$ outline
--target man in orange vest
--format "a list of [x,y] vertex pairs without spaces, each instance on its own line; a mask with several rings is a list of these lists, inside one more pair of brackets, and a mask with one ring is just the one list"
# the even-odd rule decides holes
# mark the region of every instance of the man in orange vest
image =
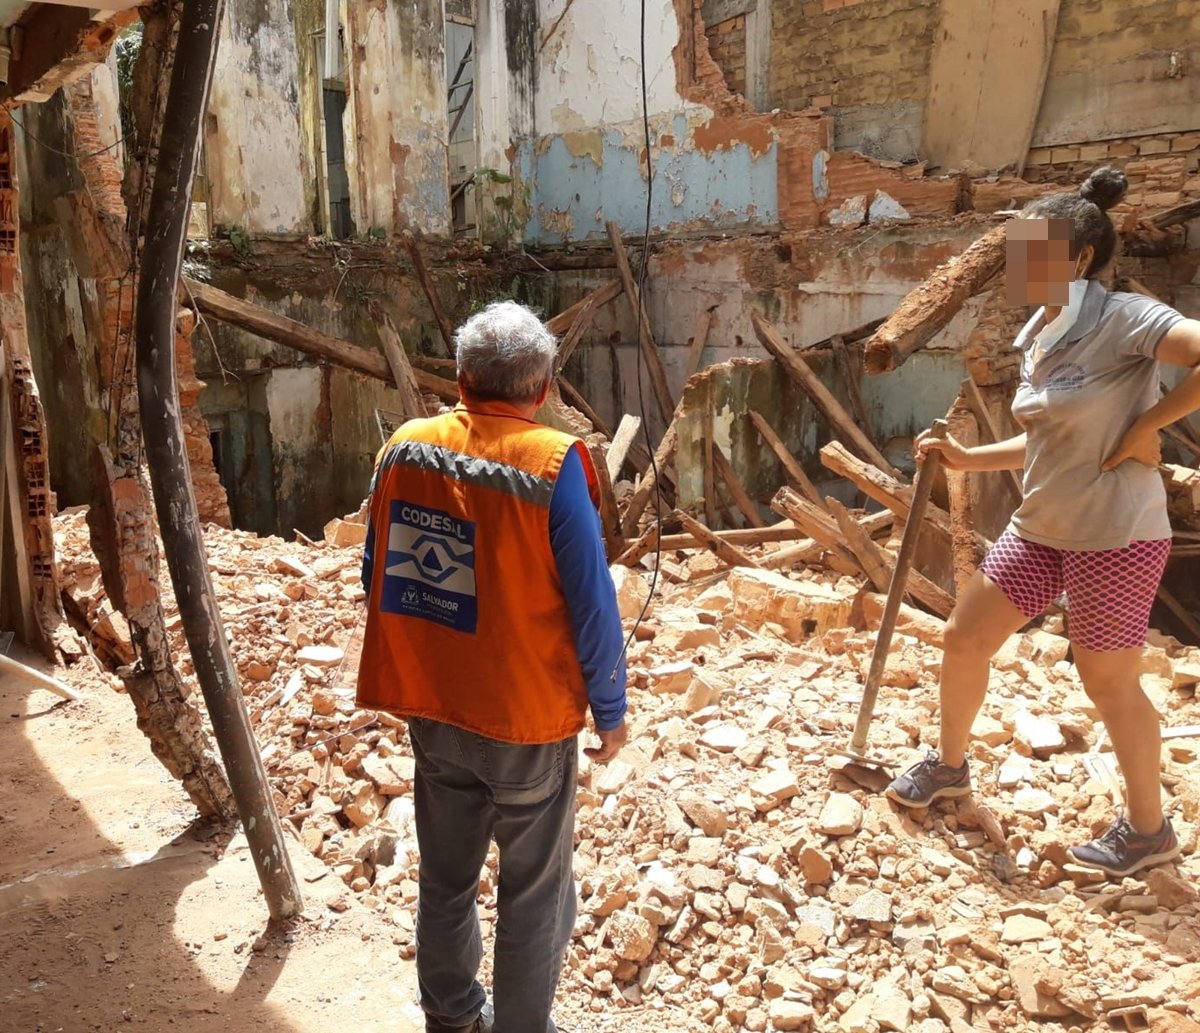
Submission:
[[500,857],[493,996],[496,1033],[552,1033],[551,1006],[577,909],[572,869],[578,737],[589,707],[600,743],[584,752],[601,764],[615,757],[626,739],[623,632],[600,534],[595,471],[583,442],[533,421],[552,384],[557,342],[531,310],[507,301],[490,306],[463,325],[456,335],[458,379],[462,402],[449,414],[404,423],[381,452],[373,483],[363,573],[369,607],[357,692],[359,706],[406,716],[416,765],[415,812],[421,858],[417,923],[417,977],[428,1033],[486,1033],[485,992],[476,979],[482,951],[476,904],[480,872],[494,836]]

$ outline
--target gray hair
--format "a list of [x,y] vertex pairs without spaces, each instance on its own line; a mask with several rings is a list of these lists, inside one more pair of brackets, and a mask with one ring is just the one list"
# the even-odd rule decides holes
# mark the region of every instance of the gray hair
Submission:
[[516,301],[495,302],[466,321],[456,333],[457,369],[472,397],[482,401],[492,400],[525,403],[535,401],[552,376],[557,347],[555,338],[533,311]]

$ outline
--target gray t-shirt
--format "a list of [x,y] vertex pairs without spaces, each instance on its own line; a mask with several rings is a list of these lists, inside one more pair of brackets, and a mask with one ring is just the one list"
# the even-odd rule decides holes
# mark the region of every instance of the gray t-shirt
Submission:
[[1130,460],[1110,472],[1100,469],[1137,417],[1157,403],[1160,396],[1159,368],[1154,354],[1165,333],[1184,317],[1166,305],[1138,294],[1109,292],[1097,281],[1090,282],[1077,321],[1057,345],[1034,362],[1033,344],[1045,316],[1041,309],[1018,335],[1015,346],[1023,351],[1021,381],[1011,410],[1027,437],[1023,500],[1008,529],[1029,541],[1069,551],[1100,551],[1127,547],[1130,542],[1171,538],[1165,491],[1159,471]]

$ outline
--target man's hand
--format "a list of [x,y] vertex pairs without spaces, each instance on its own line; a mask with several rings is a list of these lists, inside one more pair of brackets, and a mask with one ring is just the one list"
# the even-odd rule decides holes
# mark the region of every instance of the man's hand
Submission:
[[1106,472],[1112,471],[1128,459],[1156,469],[1162,462],[1160,435],[1158,431],[1144,426],[1140,421],[1136,421],[1119,443],[1116,449],[1101,465],[1101,469]]
[[623,720],[616,728],[605,731],[598,730],[597,734],[601,745],[597,747],[589,747],[584,750],[585,755],[595,763],[605,764],[615,758],[627,741],[628,733],[625,721]]

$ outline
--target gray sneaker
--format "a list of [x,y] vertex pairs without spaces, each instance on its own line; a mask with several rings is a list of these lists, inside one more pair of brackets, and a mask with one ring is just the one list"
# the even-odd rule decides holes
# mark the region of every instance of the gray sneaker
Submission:
[[961,767],[953,768],[942,763],[938,752],[930,750],[925,759],[891,782],[886,791],[886,796],[901,805],[910,808],[926,807],[936,799],[966,796],[972,792],[968,765],[965,761]]
[[1068,848],[1073,860],[1080,865],[1101,870],[1114,877],[1120,878],[1136,873],[1142,869],[1172,860],[1183,851],[1169,820],[1165,818],[1159,832],[1153,835],[1144,835],[1137,832],[1125,817],[1121,816],[1115,820],[1101,836],[1083,845]]

